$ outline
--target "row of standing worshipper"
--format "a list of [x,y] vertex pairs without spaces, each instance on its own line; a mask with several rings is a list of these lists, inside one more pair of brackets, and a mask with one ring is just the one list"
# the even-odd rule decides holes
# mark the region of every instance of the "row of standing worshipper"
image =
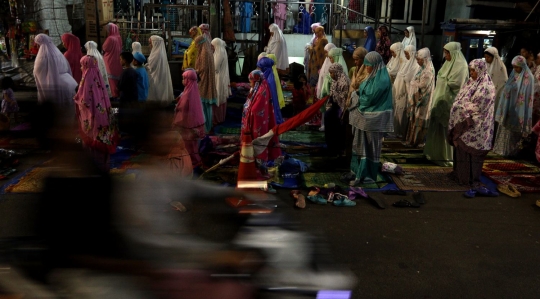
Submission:
[[[345,86],[349,86],[349,94],[343,107],[349,110],[349,122],[355,132],[352,147],[353,155],[351,161],[351,185],[376,179],[380,166],[379,162],[384,134],[394,131],[393,124],[394,116],[393,112],[392,85],[388,71],[380,55],[376,52],[368,52],[363,48],[357,48],[354,53],[355,67],[351,70],[352,78],[351,84],[341,71],[342,67],[336,63],[329,68],[333,78],[331,97],[332,107],[327,113],[329,119],[339,117],[339,103],[344,100],[340,95]],[[488,65],[482,60],[475,60],[470,63],[471,77],[459,89],[448,110],[448,124],[443,136],[451,145],[455,154],[453,159],[454,169],[450,176],[460,183],[472,187],[466,194],[472,198],[477,192],[484,193],[490,192],[479,184],[483,159],[492,146],[494,120],[493,111],[495,96],[495,88],[488,71]],[[428,48],[418,51],[417,59],[420,68],[415,76],[416,83],[411,83],[413,100],[429,104],[430,94],[433,90],[434,72]],[[458,48],[456,44],[446,45],[447,49]],[[427,82],[421,82],[423,77]]]
[[[427,158],[440,165],[449,166],[465,156],[455,157],[452,143],[448,141],[447,137],[452,106],[459,98],[458,94],[468,80],[470,69],[471,73],[483,72],[483,67],[478,67],[478,62],[469,68],[461,51],[460,43],[451,42],[444,46],[445,63],[437,75],[435,84],[431,83],[428,87],[434,90],[429,94],[427,83],[433,80],[433,70],[427,72],[423,65],[409,86],[415,88],[419,86],[420,93],[408,92],[408,102],[407,107],[414,105],[421,109],[416,117],[423,117],[420,121],[411,122],[413,114],[408,107],[409,119],[409,124],[397,120],[404,119],[399,108],[404,106],[400,92],[395,92],[396,126],[400,126],[403,133],[407,128],[406,142],[414,146],[420,145],[425,140],[424,152]],[[490,47],[485,50],[486,74],[494,88],[492,115],[484,114],[484,118],[491,118],[491,123],[495,128],[486,127],[486,130],[491,130],[491,139],[485,139],[483,149],[492,150],[497,154],[505,156],[516,156],[524,145],[538,119],[534,119],[535,111],[534,103],[538,101],[537,93],[535,89],[539,81],[528,68],[527,61],[524,57],[518,56],[513,59],[512,64],[514,69],[509,77],[496,48]],[[429,57],[421,49],[417,55],[417,60],[420,65],[420,59]],[[428,106],[423,108],[423,104],[417,105],[416,100],[422,97],[426,99],[420,101]],[[393,84],[395,90],[403,89],[397,81]],[[408,73],[401,70],[402,76]],[[420,92],[425,88],[424,95]],[[397,134],[401,131],[396,129]]]
[[203,106],[206,132],[210,132],[213,126],[213,111],[218,104],[216,83],[215,80],[215,65],[210,42],[199,27],[195,26],[189,29],[189,34],[192,39],[190,45],[184,54],[182,69],[184,71],[188,69],[194,69],[200,79],[199,86],[200,96]]
[[[384,63],[387,64],[391,57],[390,49],[391,43],[389,36],[389,30],[386,25],[382,25],[376,30],[370,26],[365,27],[364,31],[364,35],[365,41],[363,47],[369,51],[375,51],[379,53],[383,58]],[[408,45],[412,45],[416,48],[416,37],[415,32],[413,26],[409,26],[403,31],[405,36],[402,42],[403,48],[407,47]],[[379,39],[377,42],[377,35]]]
[[[36,59],[37,70],[34,70],[38,92],[38,99],[54,99],[58,102],[63,102],[72,97],[76,85],[66,77],[66,74],[71,75],[77,84],[80,80],[80,68],[76,62],[82,55],[79,39],[70,33],[62,35],[62,40],[67,50],[65,56],[69,66],[69,70],[64,70],[63,62],[51,68],[41,66],[49,65],[53,61],[47,61],[48,57],[54,56],[51,51],[41,51],[40,59]],[[174,98],[171,78],[163,39],[158,36],[150,36],[150,42],[152,49],[148,62],[145,66],[147,70],[149,79],[147,100],[160,102],[166,105],[172,102]],[[103,45],[103,57],[97,49],[97,44],[92,41],[87,42],[85,46],[87,53],[95,56],[98,60],[100,72],[105,81],[108,94],[113,98],[119,98],[118,83],[122,69],[119,59],[122,48],[122,42],[117,25],[109,23],[107,27],[108,36]],[[63,93],[72,96],[52,96],[56,93]],[[45,43],[50,44],[47,38],[42,38]],[[60,80],[64,83],[59,85]]]
[[[161,37],[154,35],[149,38],[151,50],[150,54],[144,67],[146,70],[148,78],[148,85],[146,101],[163,105],[168,105],[174,101],[174,96],[171,76],[166,53],[165,43]],[[118,98],[120,95],[117,87],[120,75],[123,69],[118,58],[122,50],[122,40],[117,25],[110,23],[107,26],[108,36],[103,45],[103,58],[109,84],[112,98]],[[143,73],[139,65],[144,63],[139,42],[136,42],[132,44],[135,53],[139,52],[142,55],[133,55],[140,57],[136,60],[140,63],[136,67],[137,73]],[[146,92],[146,80],[143,79],[144,93],[138,98],[142,101]],[[98,53],[94,46],[94,53]]]
[[[74,114],[78,121],[78,130],[83,146],[97,164],[100,169],[107,170],[108,166],[109,154],[115,151],[118,140],[118,132],[111,108],[107,86],[100,71],[98,60],[95,56],[83,56],[75,51],[76,55],[80,56],[78,68],[81,75],[78,83],[73,77],[71,67],[74,61],[73,57],[67,60],[53,43],[50,37],[44,34],[38,34],[35,38],[35,42],[40,46],[34,66],[34,74],[38,91],[38,103],[52,103],[62,110],[67,120],[71,119]],[[79,42],[71,36],[67,36],[62,39],[65,46],[73,50],[73,44]],[[72,56],[74,51],[70,51],[68,56]]]
[[190,156],[193,168],[200,167],[202,163],[198,152],[199,142],[206,134],[210,132],[213,126],[224,121],[226,116],[226,107],[227,99],[231,94],[227,54],[224,41],[218,38],[207,40],[210,34],[204,35],[200,27],[192,27],[189,31],[192,41],[184,56],[182,78],[185,89],[179,97],[176,105],[173,126],[178,128]]

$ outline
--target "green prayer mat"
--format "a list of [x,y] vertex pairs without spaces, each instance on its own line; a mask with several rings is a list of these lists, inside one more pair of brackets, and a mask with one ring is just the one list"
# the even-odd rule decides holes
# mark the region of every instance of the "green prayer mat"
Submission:
[[285,142],[290,142],[310,144],[325,144],[325,137],[324,132],[316,131],[289,131],[284,133],[279,136],[280,141]]
[[[311,172],[303,174],[304,176],[306,187],[316,186],[321,187],[329,183],[333,183],[345,189],[350,187],[349,186],[348,182],[344,182],[340,180],[343,172]],[[389,179],[384,175],[379,173],[376,182],[364,184],[358,184],[357,187],[361,187],[365,189],[379,189],[383,187],[389,183]]]

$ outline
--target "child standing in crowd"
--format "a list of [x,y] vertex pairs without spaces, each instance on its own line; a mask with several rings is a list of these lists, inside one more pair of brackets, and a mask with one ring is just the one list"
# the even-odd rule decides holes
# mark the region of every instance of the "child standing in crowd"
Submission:
[[138,101],[139,98],[138,93],[138,73],[135,69],[131,68],[131,64],[133,61],[133,54],[129,52],[122,52],[120,55],[120,62],[122,66],[123,70],[117,85],[118,91],[120,95],[120,106],[124,106],[129,103]]
[[1,113],[2,113],[9,117],[11,113],[13,114],[14,120],[17,121],[19,108],[17,103],[15,97],[13,90],[14,82],[11,77],[4,77],[1,82],[1,87],[3,91],[3,96],[1,104]]
[[143,65],[146,61],[145,55],[137,51],[134,55],[134,59],[132,63],[136,72],[139,74],[137,82],[138,98],[138,102],[145,102],[148,96],[149,83],[148,76],[146,70]]
[[307,102],[309,98],[309,88],[307,85],[307,78],[305,74],[301,74],[296,82],[294,82],[293,97],[292,103],[293,105],[293,114],[296,115],[304,110],[306,107]]
[[140,129],[138,126],[141,124],[140,113],[138,102],[138,89],[137,84],[139,75],[136,70],[131,67],[131,63],[133,62],[133,54],[129,52],[122,52],[120,55],[120,63],[122,66],[123,70],[119,78],[117,85],[117,89],[119,97],[118,126],[122,132],[129,134],[137,134]]

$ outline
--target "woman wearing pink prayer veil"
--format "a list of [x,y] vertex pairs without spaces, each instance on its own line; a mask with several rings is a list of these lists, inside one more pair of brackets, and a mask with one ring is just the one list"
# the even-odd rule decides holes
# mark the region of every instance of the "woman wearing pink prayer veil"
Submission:
[[281,29],[279,30],[284,30],[285,28],[285,22],[287,18],[287,5],[285,0],[277,0],[273,8],[274,10],[274,23]]
[[201,29],[202,33],[206,38],[208,42],[212,41],[212,39],[210,33],[210,29],[209,24],[202,23],[199,27]]
[[78,84],[80,81],[82,76],[82,72],[80,66],[80,61],[83,56],[82,52],[79,38],[74,35],[70,33],[66,33],[61,36],[62,43],[67,50],[64,54],[64,56],[69,63],[73,77]]
[[104,171],[108,171],[110,154],[115,152],[119,137],[114,115],[111,110],[111,106],[106,86],[100,73],[97,59],[93,56],[87,55],[80,60],[83,74],[78,91],[74,98],[80,136],[84,147],[89,152],[99,168]]
[[178,128],[184,142],[185,146],[191,157],[192,164],[194,168],[201,165],[201,159],[198,152],[198,144],[200,139],[204,137],[205,133],[205,121],[202,104],[198,88],[197,79],[197,73],[192,69],[186,69],[182,75],[184,80],[182,82],[185,87],[183,92],[179,97],[175,110],[175,115],[173,121],[173,127]]
[[46,101],[59,105],[66,106],[71,106],[73,103],[73,98],[78,83],[73,79],[68,61],[53,43],[50,37],[44,34],[38,34],[33,41],[40,46],[34,65],[33,72],[38,92],[38,102],[42,103]]
[[119,57],[122,50],[122,39],[120,35],[118,26],[110,22],[107,26],[108,36],[103,45],[104,59],[106,66],[109,82],[110,89],[113,97],[114,98],[120,97],[117,88],[118,81],[122,72],[122,67],[120,63]]

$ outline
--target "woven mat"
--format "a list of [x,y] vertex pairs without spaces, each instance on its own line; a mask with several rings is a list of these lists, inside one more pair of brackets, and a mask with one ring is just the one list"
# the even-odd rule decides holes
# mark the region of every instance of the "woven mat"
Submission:
[[12,182],[7,184],[2,193],[37,193],[42,192],[43,188],[43,183],[49,172],[47,168],[43,167],[36,167],[23,174],[22,176],[18,177]]
[[528,162],[524,161],[503,159],[486,159],[484,162],[482,172],[489,176],[493,175],[510,174],[540,174],[540,168]]
[[525,193],[536,193],[540,192],[540,174],[528,173],[521,173],[513,174],[501,173],[497,174],[493,173],[488,175],[487,176],[497,184],[513,184],[520,192]]
[[439,167],[412,167],[403,169],[404,173],[402,175],[390,174],[395,184],[402,190],[429,191],[467,191],[469,186],[462,186],[446,176],[453,170],[451,168]]

